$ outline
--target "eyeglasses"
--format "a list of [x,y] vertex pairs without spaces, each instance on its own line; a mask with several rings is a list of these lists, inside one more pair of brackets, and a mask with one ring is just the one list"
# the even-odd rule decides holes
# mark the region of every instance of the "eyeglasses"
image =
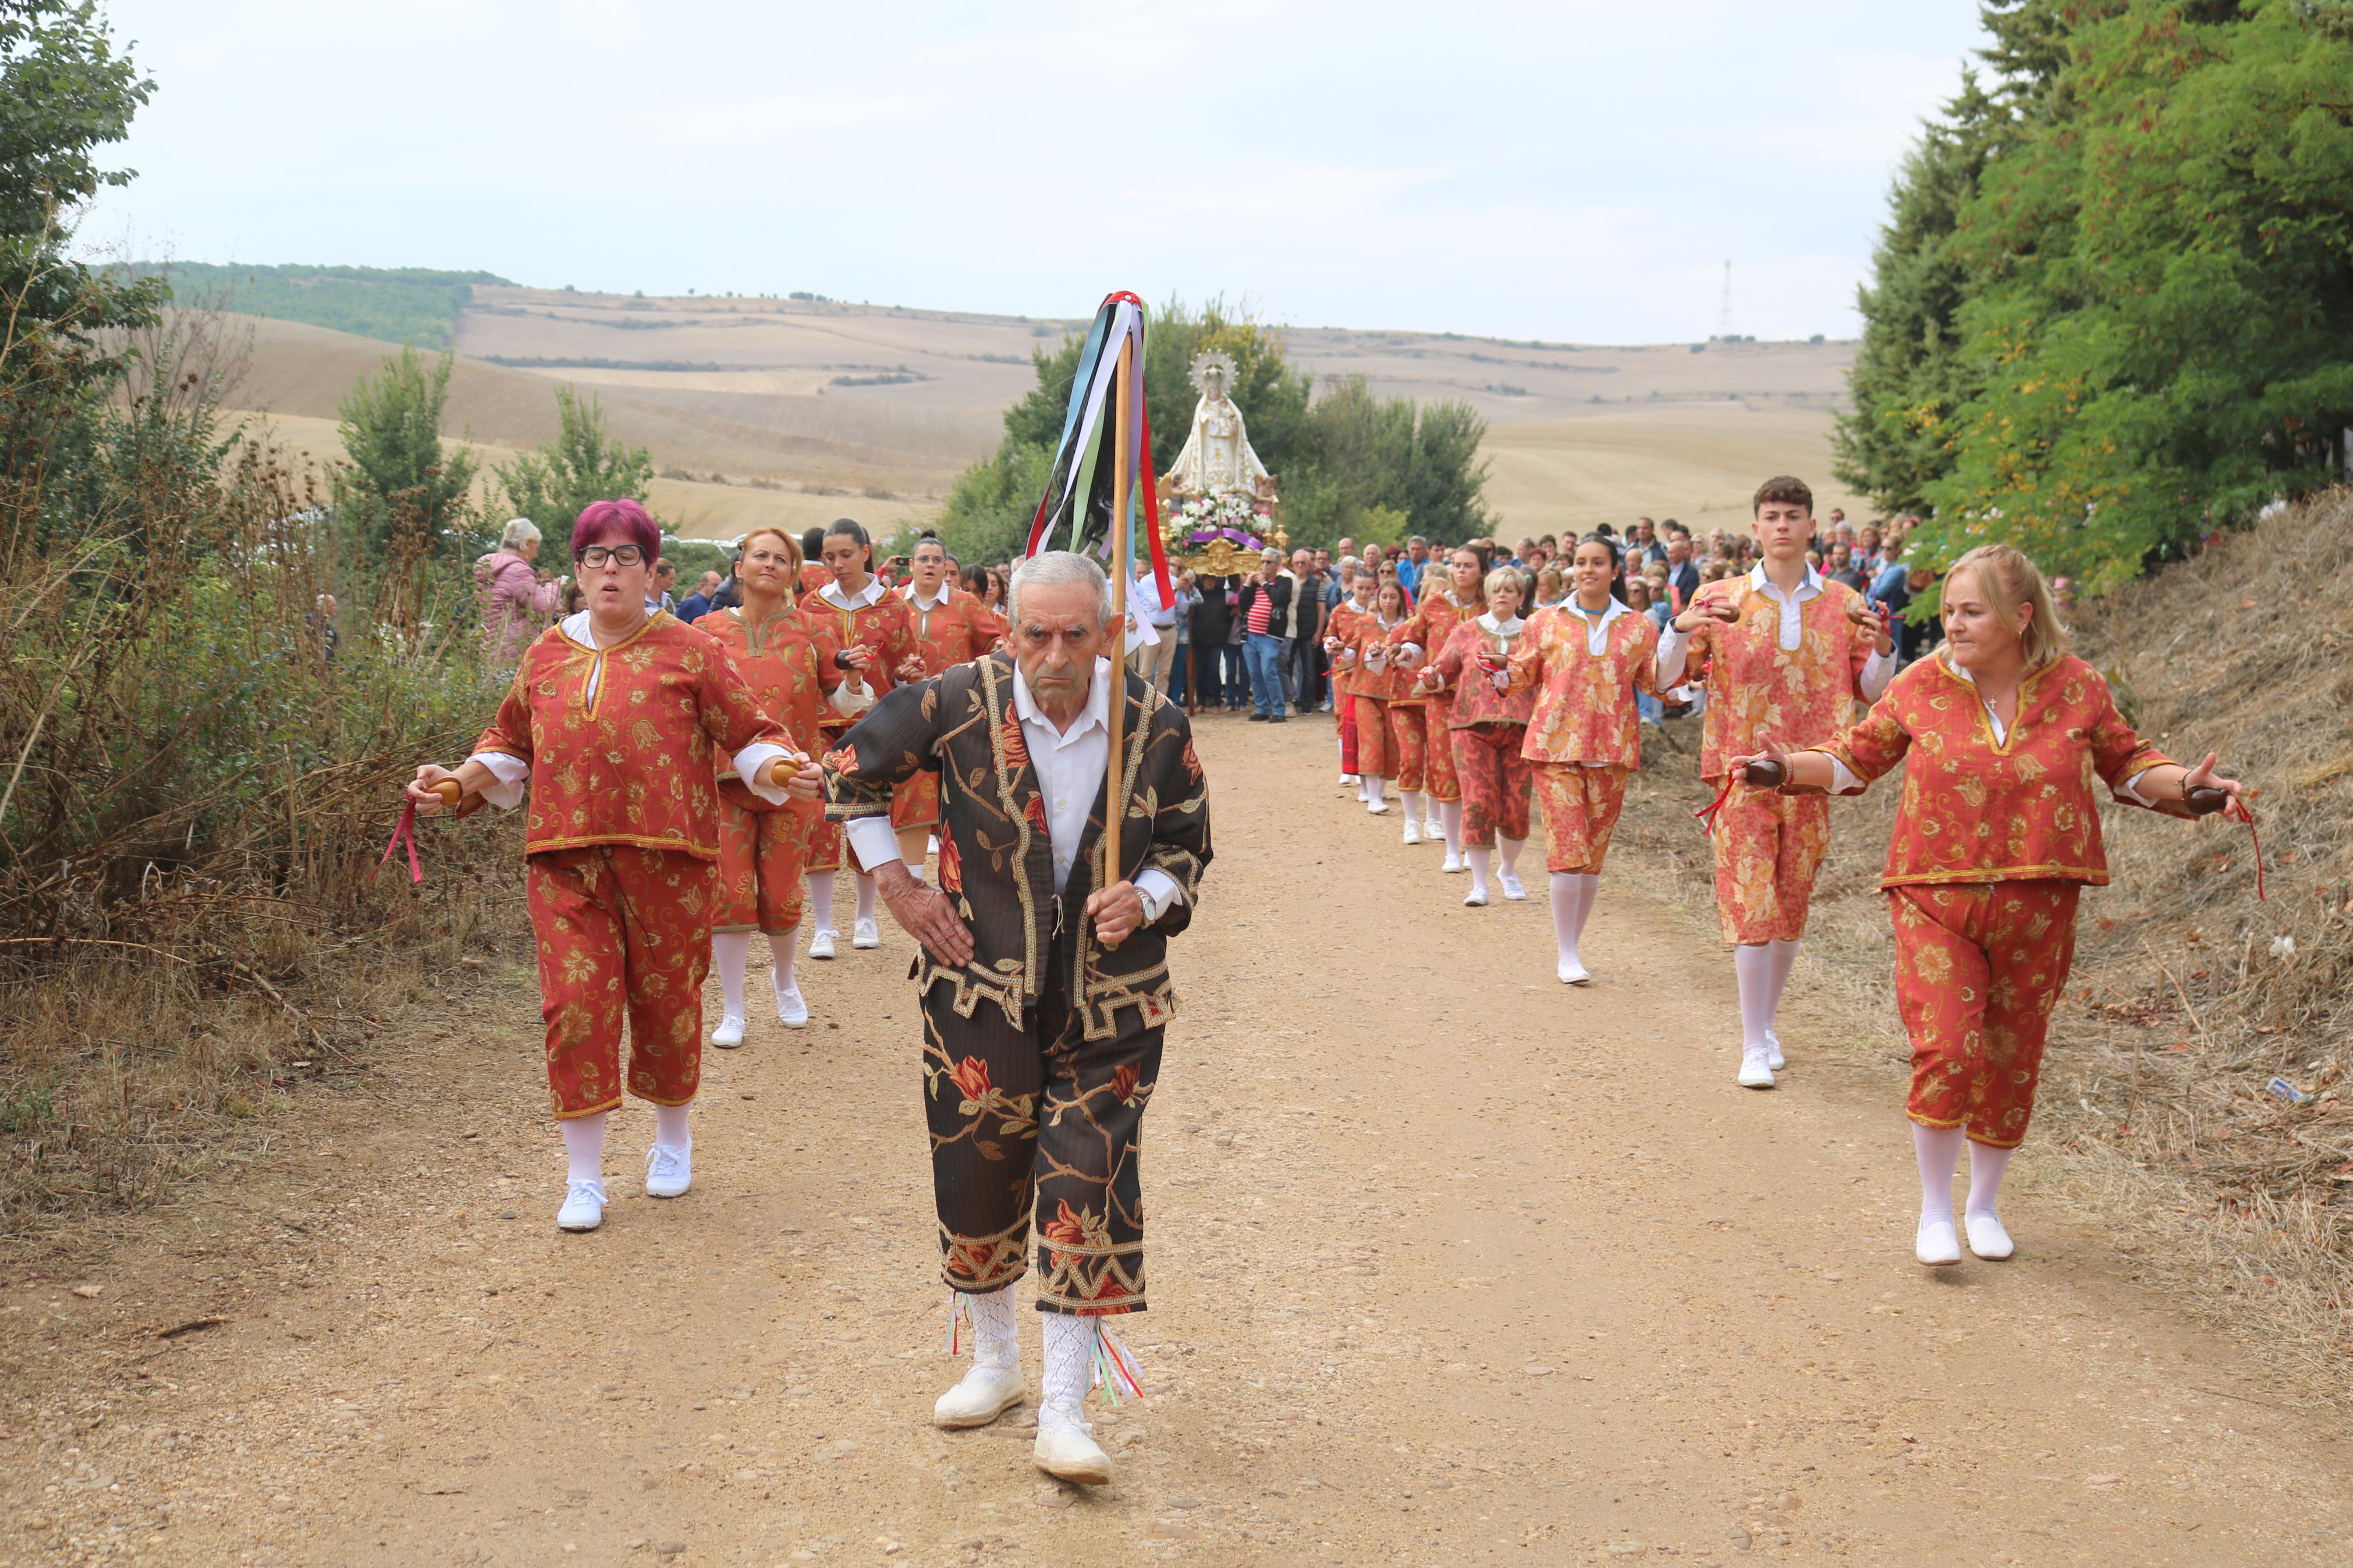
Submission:
[[643,549],[632,543],[615,547],[591,546],[581,552],[579,559],[582,565],[591,568],[603,568],[608,564],[629,566],[640,564],[645,559]]

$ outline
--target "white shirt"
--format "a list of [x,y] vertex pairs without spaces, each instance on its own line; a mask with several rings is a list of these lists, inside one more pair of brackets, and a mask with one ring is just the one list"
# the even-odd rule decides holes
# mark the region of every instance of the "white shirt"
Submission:
[[[1810,564],[1797,590],[1786,594],[1767,577],[1761,561],[1749,574],[1750,586],[1780,605],[1778,643],[1783,650],[1794,651],[1800,646],[1803,624],[1801,605],[1825,593],[1825,580]],[[1655,685],[1662,690],[1681,685],[1691,634],[1678,631],[1671,621],[1661,634]],[[1895,673],[1894,655],[1873,652],[1862,668],[1858,683],[1865,702],[1875,702]]]
[[879,576],[871,576],[867,586],[855,596],[845,595],[837,581],[825,583],[818,591],[819,597],[838,609],[849,611],[868,606],[879,602],[888,594],[889,588]]
[[[1108,660],[1097,658],[1086,708],[1067,732],[1057,728],[1037,706],[1017,664],[1014,679],[1014,706],[1045,805],[1053,859],[1054,889],[1059,894],[1065,889],[1092,808],[1093,796],[1103,784],[1109,758],[1108,705],[1113,668]],[[848,836],[861,863],[871,870],[902,857],[888,816],[860,817],[848,824]],[[1173,879],[1155,867],[1139,872],[1134,882],[1163,911],[1182,901],[1182,891]]]
[[1561,602],[1556,614],[1573,616],[1585,626],[1588,653],[1598,658],[1607,651],[1610,624],[1619,617],[1631,613],[1629,607],[1613,595],[1606,609],[1596,617],[1572,596]]
[[[523,784],[530,772],[530,763],[506,753],[484,752],[473,753],[468,760],[482,763],[498,782],[481,792],[484,802],[501,809],[513,809],[524,797]],[[738,752],[733,761],[736,774],[754,795],[772,805],[783,805],[786,799],[786,790],[765,782],[764,771],[768,762],[792,753],[771,742],[756,742]],[[563,635],[579,646],[603,652],[594,637],[590,613],[583,610],[565,618],[560,626]],[[600,685],[604,664],[600,656],[592,665],[583,703],[592,706]]]
[[1157,627],[1172,627],[1175,620],[1174,610],[1160,604],[1155,573],[1147,570],[1131,583],[1127,602],[1129,610],[1141,620]]
[[921,596],[916,584],[911,580],[900,592],[902,598],[913,608],[925,614],[937,610],[949,601],[951,595],[950,584],[944,579],[937,595],[927,602]]

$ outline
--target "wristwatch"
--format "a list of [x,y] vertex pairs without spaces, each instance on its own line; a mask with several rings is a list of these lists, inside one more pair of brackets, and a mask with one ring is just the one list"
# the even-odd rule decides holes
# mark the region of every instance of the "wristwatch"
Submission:
[[1144,913],[1144,925],[1155,924],[1166,909],[1167,905],[1150,889],[1138,886],[1136,890]]

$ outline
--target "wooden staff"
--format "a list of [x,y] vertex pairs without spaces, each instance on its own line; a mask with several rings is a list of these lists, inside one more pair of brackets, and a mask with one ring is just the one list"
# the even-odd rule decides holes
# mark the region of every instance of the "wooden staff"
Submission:
[[1112,528],[1112,620],[1117,632],[1119,652],[1113,660],[1109,707],[1109,751],[1106,783],[1105,887],[1121,880],[1121,832],[1126,802],[1122,798],[1126,639],[1125,623],[1128,577],[1128,511],[1134,470],[1134,454],[1132,449],[1132,361],[1134,337],[1123,337],[1115,376],[1114,397],[1115,432]]

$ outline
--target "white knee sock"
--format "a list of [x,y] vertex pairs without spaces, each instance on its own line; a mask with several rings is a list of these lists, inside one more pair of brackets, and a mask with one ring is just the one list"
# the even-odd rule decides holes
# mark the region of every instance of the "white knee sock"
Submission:
[[1406,819],[1418,825],[1424,819],[1423,795],[1419,792],[1399,791],[1399,795]]
[[1514,839],[1498,835],[1497,841],[1500,852],[1499,858],[1502,870],[1507,877],[1516,875],[1516,861],[1526,843],[1526,839]]
[[1387,781],[1383,776],[1367,774],[1362,775],[1367,793],[1367,797],[1370,803],[1379,803],[1384,800]]
[[1742,1020],[1744,1050],[1764,1050],[1771,1026],[1771,984],[1772,954],[1767,944],[1736,946],[1735,953],[1736,973]]
[[807,900],[816,931],[834,931],[833,908],[836,873],[830,870],[807,872],[806,877]]
[[1581,944],[1582,935],[1594,907],[1598,894],[1599,874],[1575,873],[1573,877],[1577,886],[1577,896],[1571,939],[1573,948]]
[[[873,920],[875,912],[875,903],[878,883],[874,877],[860,872],[856,877],[856,918],[862,921]],[[920,874],[918,870],[913,873],[920,881]]]
[[1041,1419],[1050,1415],[1086,1427],[1082,1412],[1092,1373],[1096,1326],[1092,1318],[1057,1312],[1040,1313],[1044,1321],[1044,1368],[1040,1390]]
[[714,965],[718,970],[723,988],[724,1017],[740,1020],[745,1018],[744,991],[751,934],[747,931],[713,932],[712,940]]
[[1440,803],[1441,822],[1446,847],[1450,853],[1460,854],[1461,847],[1462,806],[1460,801]]
[[1957,1162],[1965,1136],[1963,1128],[1936,1129],[1912,1124],[1916,1160],[1923,1189],[1921,1224],[1954,1222],[1950,1192]]
[[1767,945],[1767,950],[1771,955],[1771,981],[1766,1027],[1769,1032],[1777,1031],[1778,1013],[1799,946],[1799,940],[1775,940]]
[[1489,870],[1493,852],[1486,847],[1472,847],[1466,851],[1472,874],[1473,893],[1485,896],[1489,889]]
[[797,958],[797,938],[800,928],[798,924],[785,932],[771,934],[770,941],[774,970],[773,979],[775,987],[779,993],[794,987]]
[[592,1115],[565,1119],[558,1123],[567,1156],[567,1181],[601,1181],[601,1159],[608,1112],[598,1112]]
[[1966,1214],[1972,1217],[1995,1218],[2000,1183],[2015,1150],[1992,1148],[1971,1141],[1968,1145],[1969,1156],[1970,1184],[1966,1204]]
[[1558,962],[1563,967],[1580,963],[1578,953],[1578,906],[1581,879],[1575,873],[1555,872],[1549,878],[1549,895],[1558,949]]
[[974,1367],[1018,1368],[1019,1357],[1016,1286],[1010,1286],[985,1294],[962,1294],[962,1300],[972,1322]]
[[689,1106],[683,1104],[675,1106],[655,1106],[656,1133],[654,1142],[682,1152],[691,1148],[691,1136],[689,1129]]

